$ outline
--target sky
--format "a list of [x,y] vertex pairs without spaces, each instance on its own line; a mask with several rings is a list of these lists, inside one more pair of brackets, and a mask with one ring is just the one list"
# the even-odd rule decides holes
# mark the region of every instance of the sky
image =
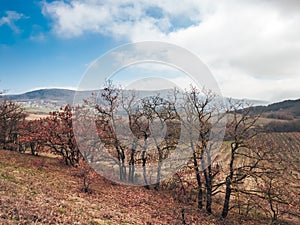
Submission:
[[[0,89],[6,89],[8,93],[20,93],[40,88],[62,87],[76,89],[90,64],[102,55],[111,50],[121,45],[144,41],[159,41],[175,44],[197,55],[202,62],[207,65],[216,80],[223,95],[228,97],[258,99],[271,102],[283,100],[300,98],[300,0],[230,0],[222,1],[200,0],[145,0],[141,1],[131,0],[67,0],[63,1],[13,0],[0,0]],[[173,80],[181,80],[176,75]]]

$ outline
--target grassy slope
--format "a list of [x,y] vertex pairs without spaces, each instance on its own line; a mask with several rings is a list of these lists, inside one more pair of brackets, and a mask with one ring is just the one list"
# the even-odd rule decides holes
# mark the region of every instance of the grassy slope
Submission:
[[[94,185],[92,194],[86,194],[81,191],[81,181],[79,177],[74,176],[74,171],[63,165],[61,161],[56,158],[42,157],[34,157],[30,155],[1,150],[0,153],[0,224],[113,224],[181,224],[179,219],[180,215],[181,206],[172,199],[167,193],[151,191],[148,191],[140,187],[133,187],[118,185],[112,183],[101,178]],[[188,210],[187,221],[194,221],[194,224],[217,224],[216,219],[202,214],[193,210]]]
[[124,186],[112,183],[102,178],[97,179],[93,184],[91,194],[86,194],[81,191],[82,186],[82,182],[81,178],[75,176],[74,170],[65,166],[58,158],[54,158],[43,156],[36,157],[26,154],[22,154],[15,152],[0,150],[0,224],[116,224],[182,224],[181,217],[181,210],[183,206],[186,211],[186,220],[187,224],[256,224],[266,224],[267,221],[242,218],[240,218],[232,213],[226,221],[221,221],[214,216],[210,216],[199,211],[193,206],[184,206],[174,201],[171,195],[164,191],[158,192],[139,187]]

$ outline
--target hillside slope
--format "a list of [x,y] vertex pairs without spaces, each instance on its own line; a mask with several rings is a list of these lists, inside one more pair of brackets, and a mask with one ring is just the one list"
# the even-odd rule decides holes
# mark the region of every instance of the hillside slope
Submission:
[[[149,191],[141,187],[133,187],[114,184],[104,179],[100,178],[93,185],[91,194],[86,194],[81,191],[81,178],[74,176],[74,170],[63,165],[61,161],[56,158],[41,157],[35,157],[30,155],[1,150],[0,153],[0,224],[114,224],[181,224],[181,205],[175,202],[169,194],[161,192]],[[218,224],[217,219],[210,216],[206,216],[187,206],[188,211],[187,216],[187,220],[196,224]]]
[[269,115],[273,113],[277,113],[279,115],[289,115],[295,118],[300,117],[300,99],[296,99],[298,100],[288,100],[271,104],[267,106],[260,106],[254,107],[254,110],[257,112],[262,112],[267,115]]
[[225,221],[220,219],[218,215],[208,215],[203,212],[198,210],[195,206],[179,204],[167,191],[161,191],[147,190],[142,187],[138,187],[126,186],[115,184],[100,177],[91,185],[92,193],[87,194],[82,191],[82,179],[75,175],[75,170],[64,165],[62,161],[57,158],[42,156],[38,157],[26,154],[22,154],[15,152],[0,150],[0,224],[89,224],[93,225],[100,224],[123,224],[121,225],[138,224],[152,225],[161,224],[183,224],[182,219],[182,209],[185,208],[185,216],[186,224],[209,225],[220,224],[229,225],[235,225],[244,224],[248,225],[261,224],[266,224],[270,221],[264,221],[263,218],[246,218],[231,214]]

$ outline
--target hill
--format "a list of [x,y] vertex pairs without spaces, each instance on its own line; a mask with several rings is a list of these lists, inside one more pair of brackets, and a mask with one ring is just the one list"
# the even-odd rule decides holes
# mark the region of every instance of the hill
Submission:
[[261,113],[262,112],[265,117],[270,118],[287,120],[291,120],[300,117],[300,99],[296,99],[298,100],[288,100],[276,103],[271,104],[266,106],[257,106],[253,108],[257,113]]
[[186,224],[200,224],[205,225],[224,224],[266,224],[267,222],[262,219],[256,218],[246,218],[233,214],[223,221],[212,215],[208,215],[201,211],[197,210],[195,206],[178,203],[170,193],[162,190],[158,192],[153,190],[147,190],[142,187],[125,186],[113,183],[103,178],[99,177],[91,185],[92,193],[84,193],[82,190],[82,178],[78,177],[75,169],[65,166],[63,162],[57,158],[46,156],[34,156],[10,151],[0,150],[0,224],[113,224],[121,224],[125,225],[136,224],[154,225],[159,224],[183,224],[182,219],[182,209],[185,208],[185,216]]
[[[63,106],[67,104],[73,104],[74,97],[76,93],[77,99],[83,100],[89,98],[94,93],[98,94],[102,92],[102,90],[80,91],[71,90],[67,89],[39,89],[41,90],[36,90],[28,92],[22,94],[8,95],[3,95],[4,99],[16,101],[22,104],[27,110],[27,111],[31,111],[35,112],[37,109],[40,113],[45,110],[47,111],[56,110]],[[165,89],[163,90],[155,91],[147,90],[143,90],[138,92],[138,97],[142,98],[146,96],[150,96],[157,95],[158,92],[161,97],[165,97],[169,95],[171,89]],[[253,105],[263,105],[267,102],[257,100],[245,99],[244,101],[248,102]],[[127,91],[129,95],[131,91]]]
[[[51,158],[44,156],[36,157],[26,154],[22,154],[15,152],[0,150],[0,224],[114,224],[180,224],[181,217],[180,211],[183,206],[178,203],[167,193],[152,191],[148,191],[144,188],[118,185],[99,177],[92,187],[92,193],[88,194],[81,191],[82,180],[75,174],[74,169],[67,167],[58,158]],[[187,215],[187,219],[197,224],[215,224],[219,224],[215,218],[210,217],[191,209]]]
[[40,89],[42,90],[37,90],[24,93],[25,94],[13,95],[6,95],[6,98],[17,101],[37,100],[56,100],[60,101],[63,100],[67,101],[72,99],[74,95],[74,91],[73,90],[63,89]]
[[[9,95],[4,95],[4,99],[16,101],[21,103],[25,108],[34,109],[57,109],[62,106],[68,104],[72,104],[75,93],[75,91],[74,90],[62,89],[41,89],[39,90],[38,90],[27,92],[23,94]],[[81,92],[81,94],[87,97],[91,96],[92,92],[93,91],[87,91],[85,92]]]
[[68,104],[73,104],[74,97],[75,95],[81,99],[86,99],[92,96],[93,93],[98,93],[102,90],[96,91],[98,90],[84,91],[78,91],[66,89],[41,89],[38,90],[27,92],[23,94],[7,95],[3,95],[2,100],[10,100],[18,102],[29,112],[41,114],[48,114],[49,111],[58,110],[59,108]]

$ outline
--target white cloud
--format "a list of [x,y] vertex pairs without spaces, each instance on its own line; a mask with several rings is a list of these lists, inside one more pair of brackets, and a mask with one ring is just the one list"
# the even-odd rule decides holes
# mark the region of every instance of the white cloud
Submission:
[[43,13],[53,19],[53,30],[62,37],[72,37],[82,35],[86,32],[92,32],[111,36],[115,38],[124,38],[130,41],[158,40],[177,44],[190,50],[199,56],[210,68],[219,83],[224,95],[236,97],[259,98],[267,100],[300,97],[300,84],[299,80],[300,70],[300,2],[296,0],[283,1],[279,0],[270,1],[266,0],[247,0],[243,1],[237,0],[220,1],[198,0],[165,1],[153,0],[140,1],[126,0],[104,1],[90,0],[69,0],[70,3],[60,2],[44,3]]
[[20,31],[20,30],[15,24],[15,22],[21,19],[28,18],[24,14],[18,13],[14,11],[6,11],[6,16],[4,16],[1,18],[0,19],[0,26],[5,25],[9,26],[15,33],[19,33]]
[[98,0],[72,0],[68,3],[63,1],[55,1],[50,3],[44,2],[43,7],[43,14],[53,19],[54,23],[54,31],[59,35],[66,38],[75,37],[81,35],[85,32],[90,32],[99,33],[116,37],[126,37],[130,39],[131,33],[133,36],[135,32],[142,31],[149,35],[153,33],[158,36],[160,32],[168,33],[172,27],[172,21],[186,20],[191,23],[195,23],[199,22],[200,16],[199,8],[194,0],[184,1],[180,0],[172,1],[149,1],[119,0],[112,1],[108,0],[96,1]]

